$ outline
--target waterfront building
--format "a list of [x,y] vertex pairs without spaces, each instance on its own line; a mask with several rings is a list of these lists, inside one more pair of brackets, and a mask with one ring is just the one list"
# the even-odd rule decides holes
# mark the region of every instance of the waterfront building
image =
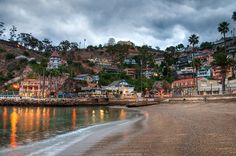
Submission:
[[189,79],[185,79],[177,80],[173,81],[171,86],[172,90],[172,96],[190,96],[197,95],[197,81],[202,78],[187,78]]
[[222,92],[222,84],[218,83],[220,82],[216,80],[211,80],[204,78],[202,78],[198,80],[198,89],[199,95],[214,95],[221,94]]
[[48,63],[47,69],[58,69],[59,67],[60,66],[66,64],[66,61],[62,60],[58,52],[54,51],[53,51],[51,55],[50,59]]
[[134,87],[129,84],[126,80],[117,80],[119,81],[115,81],[110,84],[111,85],[106,86],[102,86],[102,90],[103,89],[109,92],[121,94],[130,94],[134,91]]
[[49,95],[49,89],[48,91],[49,81],[47,80],[45,81],[44,86],[44,96],[42,95],[43,93],[43,81],[42,81],[38,79],[23,79],[25,80],[21,81],[19,89],[19,96],[24,97],[45,97]]

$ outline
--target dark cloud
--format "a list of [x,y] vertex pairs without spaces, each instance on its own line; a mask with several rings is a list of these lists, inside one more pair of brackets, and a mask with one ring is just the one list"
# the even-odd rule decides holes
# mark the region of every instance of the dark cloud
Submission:
[[9,25],[16,25],[19,32],[26,32],[31,33],[40,38],[46,37],[52,39],[56,45],[60,41],[66,39],[79,42],[86,38],[89,44],[98,44],[107,42],[109,37],[113,37],[117,40],[129,40],[134,41],[137,45],[147,44],[164,48],[167,46],[182,43],[187,44],[188,37],[193,33],[197,33],[200,37],[200,41],[213,41],[221,36],[217,31],[217,26],[219,22],[226,20],[232,23],[231,26],[236,25],[231,20],[231,13],[235,10],[236,2],[235,0],[175,0],[95,0],[35,0],[0,0],[0,20]]

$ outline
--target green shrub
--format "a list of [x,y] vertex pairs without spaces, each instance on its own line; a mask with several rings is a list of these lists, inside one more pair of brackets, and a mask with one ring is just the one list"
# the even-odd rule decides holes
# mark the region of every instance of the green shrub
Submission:
[[6,50],[0,47],[0,53],[6,52]]
[[10,60],[15,58],[15,55],[11,53],[7,53],[9,54],[5,54],[5,60]]

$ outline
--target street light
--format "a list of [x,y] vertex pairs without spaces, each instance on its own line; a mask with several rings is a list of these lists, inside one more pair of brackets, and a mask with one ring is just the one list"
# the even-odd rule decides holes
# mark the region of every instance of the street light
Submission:
[[211,96],[213,94],[212,89],[212,82],[210,82],[211,88]]

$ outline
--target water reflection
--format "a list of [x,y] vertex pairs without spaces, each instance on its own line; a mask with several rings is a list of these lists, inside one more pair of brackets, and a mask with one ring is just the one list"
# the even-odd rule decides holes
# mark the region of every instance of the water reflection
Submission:
[[122,120],[127,118],[127,113],[125,109],[116,109],[105,107],[78,107],[70,108],[72,107],[63,108],[41,107],[0,107],[0,148],[4,146],[8,146],[14,148],[22,144],[29,143],[33,141],[44,139],[55,135],[64,133],[76,129],[85,127],[91,125],[117,120]]
[[17,145],[16,139],[17,135],[16,136],[17,129],[18,115],[16,112],[16,108],[13,108],[13,111],[10,116],[11,130],[10,144],[12,148],[15,148]]

